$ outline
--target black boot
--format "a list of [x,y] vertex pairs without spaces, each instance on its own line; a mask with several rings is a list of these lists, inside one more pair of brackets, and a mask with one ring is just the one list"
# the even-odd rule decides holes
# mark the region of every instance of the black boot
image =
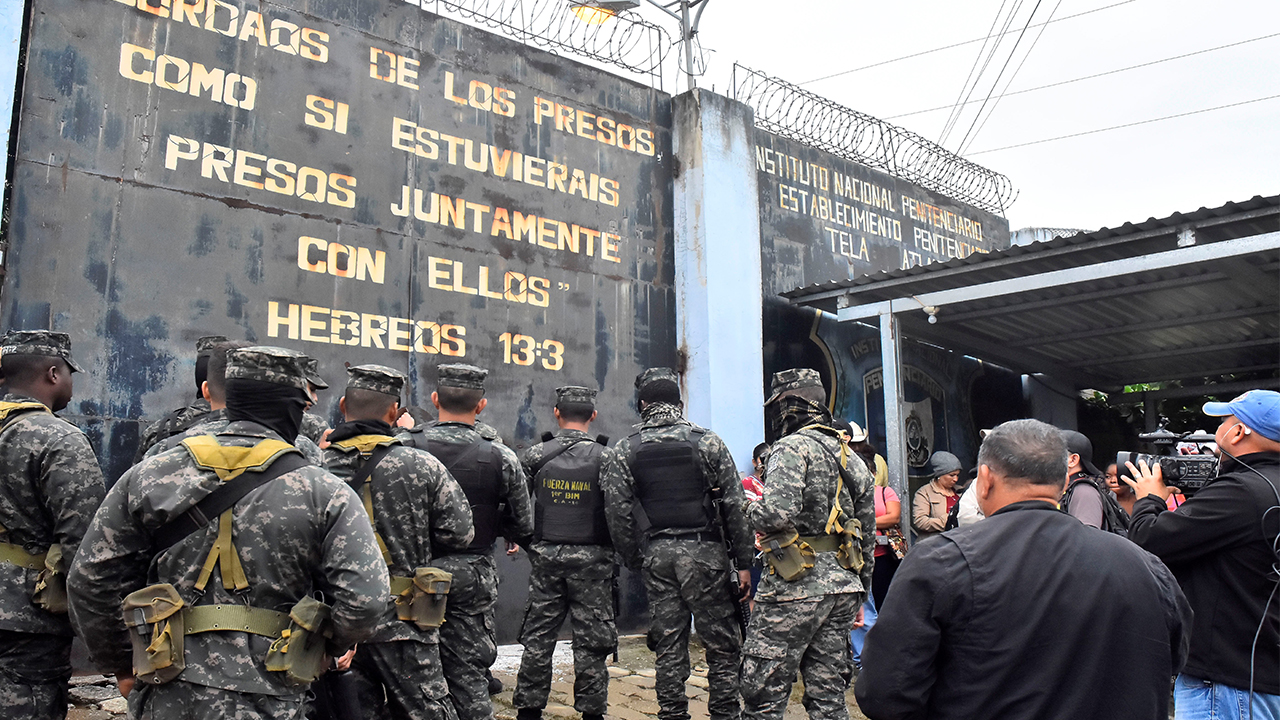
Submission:
[[604,714],[600,713],[582,713],[582,720],[604,720]]
[[542,708],[519,708],[517,714],[517,720],[542,720]]
[[491,696],[499,694],[504,690],[504,686],[501,680],[493,676],[491,672],[486,671],[488,678],[488,691]]

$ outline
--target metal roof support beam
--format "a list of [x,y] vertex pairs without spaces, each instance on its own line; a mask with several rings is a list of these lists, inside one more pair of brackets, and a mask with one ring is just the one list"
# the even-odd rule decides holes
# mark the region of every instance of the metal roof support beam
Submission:
[[1146,255],[1054,271],[923,294],[917,297],[901,298],[839,309],[837,313],[841,321],[858,320],[879,314],[884,302],[888,302],[893,313],[931,306],[940,307],[950,304],[1003,296],[1166,268],[1218,261],[1227,258],[1239,257],[1280,247],[1280,230],[1269,233],[1219,242],[1199,245]]
[[1202,315],[1171,317],[1160,320],[1094,329],[1057,335],[1045,335],[1013,341],[1008,341],[1004,344],[1010,347],[1033,347],[1123,334],[1136,331],[1147,331],[1194,324],[1205,324],[1251,316],[1259,313],[1274,312],[1276,307],[1250,306],[1222,312]]
[[[906,453],[905,420],[902,413],[904,401],[900,339],[898,320],[889,309],[885,308],[884,312],[879,314],[885,422],[886,451],[889,484],[910,508],[909,482]],[[901,524],[909,543],[914,543],[915,537],[911,522]]]
[[[1083,251],[1094,252],[1101,248],[1162,236],[1176,236],[1181,225],[1171,225],[1128,234],[1122,234],[1090,242],[1084,247],[1080,244],[1072,244],[1055,248],[1034,250],[1034,254],[1021,254],[994,260],[983,260],[980,265],[983,270],[1040,259],[1061,256]],[[1270,215],[1274,213],[1274,208],[1267,207],[1260,209],[1192,222],[1194,228],[1198,229]],[[883,280],[864,287],[874,287],[878,289],[887,289],[898,285],[911,283],[919,279],[918,273],[902,277]],[[803,303],[809,305],[828,298],[841,296],[847,293],[849,289],[842,288],[805,295]],[[939,279],[972,271],[972,266],[967,264],[957,267],[934,270],[929,273],[929,279]]]
[[1119,364],[1136,361],[1190,355],[1211,354],[1229,350],[1257,347],[1273,346],[1277,343],[1275,338],[1263,338],[1251,340],[1225,343],[1213,345],[1200,345],[1192,347],[1159,350],[1124,356],[1118,356],[1114,355],[1100,358],[1092,358],[1087,361],[1064,363],[1066,367],[1073,368]]

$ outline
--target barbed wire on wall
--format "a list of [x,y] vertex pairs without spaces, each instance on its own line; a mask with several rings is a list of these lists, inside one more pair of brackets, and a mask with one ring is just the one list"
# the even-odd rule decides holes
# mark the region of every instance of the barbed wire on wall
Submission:
[[600,12],[575,6],[566,0],[404,0],[427,11],[470,21],[523,43],[555,53],[570,54],[617,66],[629,71],[647,75],[660,86],[662,79],[661,66],[675,44],[668,32],[662,27],[643,19],[638,13],[624,10],[608,16]]
[[1002,215],[1016,198],[1016,193],[1007,177],[963,158],[919,135],[882,120],[843,106],[790,83],[735,63],[731,83],[735,99],[753,107],[757,127],[884,172],[956,200]]

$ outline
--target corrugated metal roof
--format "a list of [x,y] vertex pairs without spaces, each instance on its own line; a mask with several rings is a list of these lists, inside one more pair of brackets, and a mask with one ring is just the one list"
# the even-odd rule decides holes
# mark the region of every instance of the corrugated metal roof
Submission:
[[[936,324],[928,324],[924,312],[900,313],[904,334],[1027,372],[1047,372],[1085,387],[1108,389],[1134,383],[1218,375],[1234,370],[1280,368],[1280,243],[1280,239],[1256,253],[1145,272],[1033,289],[948,305],[939,311]],[[1280,196],[1257,196],[1249,200],[1056,239],[950,261],[801,288],[782,294],[796,303],[829,311],[1005,280],[1144,257],[1177,248],[1179,234],[1191,230],[1197,246],[1280,232]]]

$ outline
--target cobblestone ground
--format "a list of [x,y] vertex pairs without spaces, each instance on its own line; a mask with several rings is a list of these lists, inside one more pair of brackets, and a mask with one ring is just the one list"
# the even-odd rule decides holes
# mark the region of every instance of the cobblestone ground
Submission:
[[[618,662],[610,661],[609,718],[616,720],[648,720],[658,713],[654,685],[654,656],[645,646],[643,637],[625,637],[621,639]],[[119,695],[112,680],[99,674],[73,677],[68,720],[110,720],[126,717],[125,701]],[[555,650],[553,680],[549,702],[544,714],[547,719],[579,717],[572,707],[572,657],[568,642],[560,642]],[[511,702],[522,649],[519,645],[502,646],[492,673],[505,684],[503,692],[493,697],[497,720],[514,720],[516,712]],[[707,718],[707,672],[701,647],[695,640],[692,655],[693,673],[686,688],[691,716]],[[803,720],[807,716],[801,704],[802,686],[797,681],[784,720]],[[867,720],[856,708],[851,689],[847,694],[852,720]]]

